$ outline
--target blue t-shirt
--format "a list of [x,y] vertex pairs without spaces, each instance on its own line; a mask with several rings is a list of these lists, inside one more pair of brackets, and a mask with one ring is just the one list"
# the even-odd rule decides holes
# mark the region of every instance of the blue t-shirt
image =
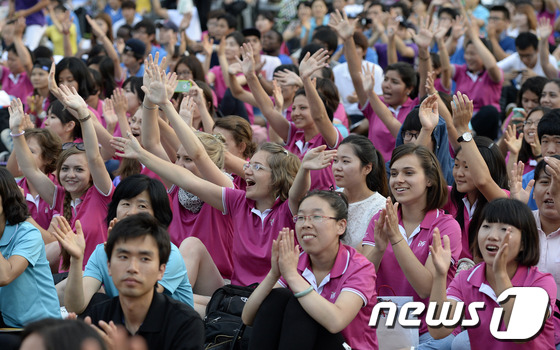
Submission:
[[[164,289],[164,293],[177,300],[194,307],[192,288],[189,281],[184,261],[177,247],[171,243],[171,251],[162,280],[158,282]],[[95,278],[103,284],[105,289],[106,294],[112,298],[119,294],[108,271],[107,258],[104,244],[98,244],[87,262],[83,276]]]
[[28,266],[22,273],[8,285],[0,287],[0,310],[5,324],[11,327],[23,327],[32,322],[46,318],[61,318],[59,301],[46,255],[44,242],[38,229],[28,222],[23,222],[16,225],[7,224],[0,238],[0,252],[6,260],[15,255],[25,258],[28,262]]
[[[378,64],[378,55],[376,51],[370,47],[368,47],[366,51],[365,60],[372,63]],[[338,62],[341,63],[345,63],[346,61],[344,54],[339,58]],[[336,51],[337,52],[343,48],[343,44],[339,45]]]
[[[534,174],[535,170],[532,170],[523,175],[522,180],[522,187],[525,188],[530,181],[530,180],[534,179]],[[535,201],[533,197],[533,192],[534,186],[531,191],[529,200],[527,204],[531,209],[532,210],[536,210],[538,209]]]

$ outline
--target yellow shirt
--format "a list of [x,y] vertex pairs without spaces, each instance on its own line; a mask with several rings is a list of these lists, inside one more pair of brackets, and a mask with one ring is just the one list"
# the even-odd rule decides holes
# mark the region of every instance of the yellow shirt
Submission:
[[[64,56],[64,36],[53,24],[47,27],[45,34],[50,40],[53,44],[53,55],[57,55]],[[72,55],[76,54],[78,50],[77,42],[77,38],[76,27],[73,23],[70,28],[70,41],[71,45]]]
[[136,3],[136,9],[137,13],[142,14],[143,16],[143,14],[151,12],[151,1],[149,0],[137,0]]

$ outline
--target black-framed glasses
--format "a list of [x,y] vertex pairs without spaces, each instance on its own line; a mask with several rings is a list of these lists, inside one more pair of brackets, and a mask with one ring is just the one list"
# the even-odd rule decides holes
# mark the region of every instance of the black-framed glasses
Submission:
[[406,131],[402,133],[403,140],[406,141],[410,141],[413,139],[417,139],[419,134],[418,132],[417,132]]
[[307,215],[309,216],[303,215],[294,215],[293,218],[294,223],[298,224],[302,224],[304,223],[306,219],[308,219],[313,223],[320,223],[328,219],[339,220],[335,217],[326,216],[318,215]]
[[62,145],[62,150],[66,150],[70,148],[75,147],[79,150],[81,151],[85,151],[85,148],[84,143],[80,143],[68,142]]

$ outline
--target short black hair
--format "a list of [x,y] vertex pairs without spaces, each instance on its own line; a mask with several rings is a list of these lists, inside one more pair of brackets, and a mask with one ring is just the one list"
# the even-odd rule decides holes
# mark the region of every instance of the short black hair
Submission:
[[[87,341],[92,341],[98,345],[98,349],[103,350],[107,349],[104,341],[97,332],[89,325],[80,319],[73,320],[69,319],[63,319],[48,318],[30,323],[26,326],[21,334],[22,341],[31,335],[35,334],[41,337],[46,350],[62,350],[79,349]],[[70,334],[73,336],[68,336]]]
[[111,232],[105,245],[105,249],[109,263],[111,260],[112,254],[115,244],[118,242],[145,236],[152,236],[156,242],[158,248],[159,258],[159,265],[166,264],[169,258],[171,250],[171,244],[169,235],[167,231],[156,218],[146,213],[139,213],[125,218],[116,223]]
[[447,13],[448,14],[454,19],[456,19],[458,15],[458,13],[454,8],[446,7],[441,7],[438,11],[437,17],[440,18],[443,13]]
[[129,8],[136,9],[136,5],[134,1],[128,0],[124,0],[121,5],[121,9]]
[[554,109],[543,116],[540,121],[537,128],[538,136],[540,142],[542,142],[543,135],[560,136],[560,109]]
[[25,200],[12,174],[7,169],[2,167],[0,170],[0,194],[2,207],[4,211],[4,215],[7,222],[11,225],[16,225],[26,220],[29,216],[29,211]]
[[299,70],[297,66],[293,64],[283,64],[279,66],[278,66],[274,69],[274,73],[281,71],[287,70],[296,73],[298,76],[299,74]]
[[60,73],[65,70],[68,69],[77,83],[78,87],[77,91],[80,96],[85,99],[92,95],[96,95],[97,91],[93,78],[90,72],[85,63],[81,59],[74,57],[64,57],[56,66],[55,76],[55,80],[58,85],[59,77]]
[[527,79],[521,86],[517,96],[517,105],[522,107],[522,98],[523,94],[527,91],[531,91],[540,98],[542,94],[542,91],[544,87],[549,80],[542,76],[536,76]]
[[[300,201],[298,207],[306,200],[312,197],[318,197],[322,199],[328,203],[330,207],[334,210],[335,214],[334,213],[336,221],[343,220],[348,220],[348,201],[347,197],[343,192],[339,192],[326,190],[313,190],[305,195]],[[347,232],[347,228],[345,231],[339,238],[342,241],[345,237]]]
[[520,49],[523,50],[532,47],[536,50],[538,49],[538,44],[539,40],[537,36],[534,34],[530,32],[521,32],[523,33],[519,33],[519,34],[515,40],[515,45],[518,50]]
[[145,93],[141,88],[143,85],[143,78],[133,76],[126,79],[123,84],[123,89],[126,85],[130,84],[131,90],[137,97],[140,103],[144,100]]
[[45,46],[39,46],[34,50],[33,51],[33,57],[35,57],[35,60],[42,58],[48,59],[52,62],[53,57],[53,53],[51,49]]
[[501,5],[495,5],[490,8],[490,12],[494,11],[495,12],[499,12],[503,13],[504,17],[505,20],[509,21],[510,19],[510,15],[509,11],[505,6]]
[[133,29],[134,31],[138,31],[139,29],[144,28],[147,34],[150,35],[154,34],[154,36],[156,32],[156,28],[155,25],[153,21],[148,19],[143,19],[135,25],[134,25]]
[[319,50],[323,48],[323,46],[319,44],[315,43],[310,43],[306,45],[301,49],[300,55],[298,59],[299,64],[300,63],[308,52],[312,55]]
[[312,37],[312,41],[316,40],[326,44],[328,52],[335,52],[338,46],[338,38],[336,33],[330,27],[326,26],[321,26],[317,27]]
[[218,20],[223,19],[227,22],[229,28],[237,29],[237,18],[232,15],[228,13],[223,13],[217,17]]
[[154,216],[163,226],[168,227],[171,223],[173,215],[165,186],[159,180],[150,178],[149,176],[142,174],[135,174],[127,177],[119,183],[115,190],[111,201],[108,206],[108,212],[106,220],[107,225],[116,217],[118,204],[122,200],[132,199],[147,190],[149,196]]
[[[540,256],[539,243],[539,237],[535,219],[529,207],[524,203],[514,199],[504,198],[500,198],[486,204],[483,210],[476,229],[477,234],[483,222],[494,223],[501,223],[513,226],[521,231],[521,248],[515,260],[521,265],[526,266],[535,266],[539,261]],[[477,238],[473,242],[473,255],[481,257],[481,253]]]

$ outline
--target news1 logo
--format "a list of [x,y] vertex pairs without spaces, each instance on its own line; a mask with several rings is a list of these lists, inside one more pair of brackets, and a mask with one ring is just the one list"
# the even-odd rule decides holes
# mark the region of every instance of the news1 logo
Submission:
[[[510,298],[514,297],[515,299],[509,323],[506,330],[502,331],[499,330],[504,310],[500,307],[494,307],[490,324],[490,332],[498,340],[527,340],[533,337],[542,329],[549,310],[550,301],[547,292],[539,287],[512,287],[501,293],[496,300],[500,304],[505,302]],[[451,319],[446,319],[451,309],[451,303],[447,302],[443,303],[439,318],[436,318],[437,308],[437,302],[430,302],[426,315],[426,322],[428,326],[433,327],[443,326],[448,327],[456,327],[459,323],[464,327],[475,327],[481,322],[477,310],[486,308],[483,302],[473,302],[468,305],[468,309],[471,319],[464,319],[464,302],[458,302]],[[385,327],[394,327],[397,313],[397,305],[389,301],[384,301],[376,304],[373,308],[369,323],[370,327],[376,327],[380,318],[380,314],[387,314]],[[420,319],[407,319],[407,315],[420,316],[425,310],[425,304],[421,302],[408,302],[403,305],[398,315],[398,323],[404,327],[420,327]],[[381,310],[389,310],[387,312]]]

